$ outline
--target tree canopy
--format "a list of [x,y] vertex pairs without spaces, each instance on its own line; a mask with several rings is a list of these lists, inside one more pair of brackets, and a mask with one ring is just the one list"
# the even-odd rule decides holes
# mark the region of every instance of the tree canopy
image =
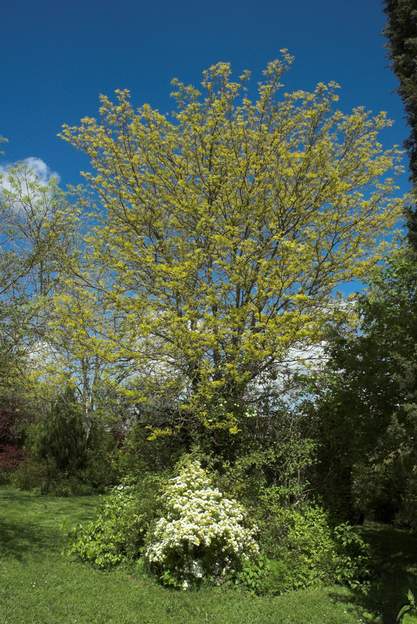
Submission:
[[200,88],[173,81],[176,110],[168,116],[146,104],[135,111],[127,91],[116,91],[116,101],[101,97],[100,119],[84,118],[79,126],[64,126],[63,137],[90,157],[92,168],[85,176],[99,200],[98,224],[88,239],[91,262],[103,270],[96,286],[119,320],[115,331],[107,333],[101,351],[134,360],[144,368],[156,365],[183,380],[183,407],[210,427],[227,427],[235,431],[247,384],[285,355],[292,345],[319,339],[324,319],[339,310],[334,304],[335,289],[344,282],[363,277],[380,256],[385,233],[395,224],[401,205],[391,176],[399,162],[397,150],[384,150],[378,139],[379,131],[391,124],[384,113],[373,116],[360,106],[347,115],[336,108],[338,85],[319,83],[313,92],[282,93],[281,77],[293,59],[284,50],[282,58],[268,65],[252,99],[248,71],[233,81],[229,63],[219,63],[205,70]]
[[[409,152],[410,160],[411,177],[414,185],[417,185],[417,65],[416,61],[417,55],[417,7],[414,0],[385,0],[385,11],[389,20],[385,29],[393,68],[399,80],[398,92],[402,99],[405,108],[407,120],[411,130],[410,135],[405,144]],[[409,237],[413,247],[417,249],[417,214],[415,208],[408,210]]]
[[328,344],[329,361],[319,375],[318,384],[317,434],[320,441],[320,484],[330,505],[345,509],[354,508],[368,514],[374,513],[385,521],[402,516],[404,522],[413,521],[412,501],[416,491],[415,474],[416,457],[415,442],[417,422],[417,372],[416,368],[417,308],[417,270],[414,253],[402,249],[393,254],[387,265],[378,269],[371,279],[368,292],[361,295],[358,305],[359,329],[343,324],[329,335]]

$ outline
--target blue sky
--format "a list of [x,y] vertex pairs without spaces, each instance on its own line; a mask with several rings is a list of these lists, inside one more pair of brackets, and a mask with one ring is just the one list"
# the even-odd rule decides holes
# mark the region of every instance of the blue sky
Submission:
[[312,88],[316,82],[335,80],[341,84],[341,107],[345,110],[359,104],[376,111],[385,110],[397,123],[382,136],[385,144],[402,143],[407,134],[401,101],[395,92],[396,80],[389,67],[382,30],[385,22],[381,0],[214,0],[204,3],[182,0],[171,1],[107,0],[37,1],[15,0],[2,5],[1,16],[0,57],[2,61],[0,134],[9,139],[4,160],[9,162],[32,156],[43,159],[67,183],[79,182],[79,170],[87,166],[85,158],[57,137],[62,123],[77,123],[80,117],[96,115],[98,93],[111,94],[115,88],[129,88],[135,103],[149,102],[163,112],[173,108],[169,98],[171,77],[176,76],[187,82],[197,82],[203,69],[217,61],[230,61],[238,73],[244,68],[250,68],[256,77],[268,61],[276,57],[280,48],[286,47],[297,59],[286,79],[287,88]]

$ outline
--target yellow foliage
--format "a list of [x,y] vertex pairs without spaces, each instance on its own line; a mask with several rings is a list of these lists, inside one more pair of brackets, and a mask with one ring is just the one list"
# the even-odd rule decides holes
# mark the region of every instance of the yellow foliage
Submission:
[[[335,288],[344,282],[362,278],[382,256],[385,236],[396,223],[402,207],[392,177],[398,168],[398,149],[384,150],[378,140],[379,131],[391,124],[384,113],[372,116],[360,106],[347,115],[336,109],[338,84],[318,84],[313,92],[299,91],[280,95],[282,73],[293,60],[286,50],[282,57],[268,65],[254,101],[246,92],[247,72],[233,82],[229,63],[218,63],[204,72],[200,89],[174,81],[175,114],[166,116],[146,104],[134,111],[127,91],[118,90],[114,101],[102,96],[99,120],[84,118],[79,126],[64,126],[62,137],[89,155],[93,172],[84,175],[100,199],[99,224],[89,239],[93,261],[109,274],[102,282],[107,303],[123,320],[107,339],[106,348],[123,357],[134,357],[142,367],[149,362],[169,360],[189,382],[189,407],[210,427],[224,426],[235,432],[246,384],[287,352],[294,343],[319,340],[325,320],[332,314]],[[226,407],[216,411],[220,396],[226,399]],[[84,332],[81,318],[77,332]]]

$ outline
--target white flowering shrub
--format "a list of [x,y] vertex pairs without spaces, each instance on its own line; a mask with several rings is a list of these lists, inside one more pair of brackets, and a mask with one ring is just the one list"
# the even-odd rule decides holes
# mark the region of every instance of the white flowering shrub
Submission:
[[170,480],[165,490],[165,515],[159,519],[150,535],[144,555],[150,569],[158,575],[163,583],[187,589],[190,585],[205,579],[218,582],[229,573],[240,569],[245,560],[256,558],[260,551],[254,537],[256,528],[248,525],[244,508],[235,500],[225,498],[219,489],[214,487],[209,476],[197,461],[189,461],[182,466],[178,476]]

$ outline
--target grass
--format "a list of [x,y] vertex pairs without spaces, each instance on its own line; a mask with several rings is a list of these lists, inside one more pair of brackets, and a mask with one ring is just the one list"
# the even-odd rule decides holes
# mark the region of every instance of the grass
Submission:
[[180,592],[164,589],[143,575],[136,575],[127,569],[119,569],[109,572],[101,572],[86,565],[68,560],[61,552],[65,543],[65,532],[72,524],[92,518],[99,502],[98,497],[64,498],[42,497],[6,488],[0,488],[0,624],[357,624],[362,621],[352,594],[340,588],[327,588],[289,593],[278,597],[256,597],[236,590],[208,589],[192,592]]

